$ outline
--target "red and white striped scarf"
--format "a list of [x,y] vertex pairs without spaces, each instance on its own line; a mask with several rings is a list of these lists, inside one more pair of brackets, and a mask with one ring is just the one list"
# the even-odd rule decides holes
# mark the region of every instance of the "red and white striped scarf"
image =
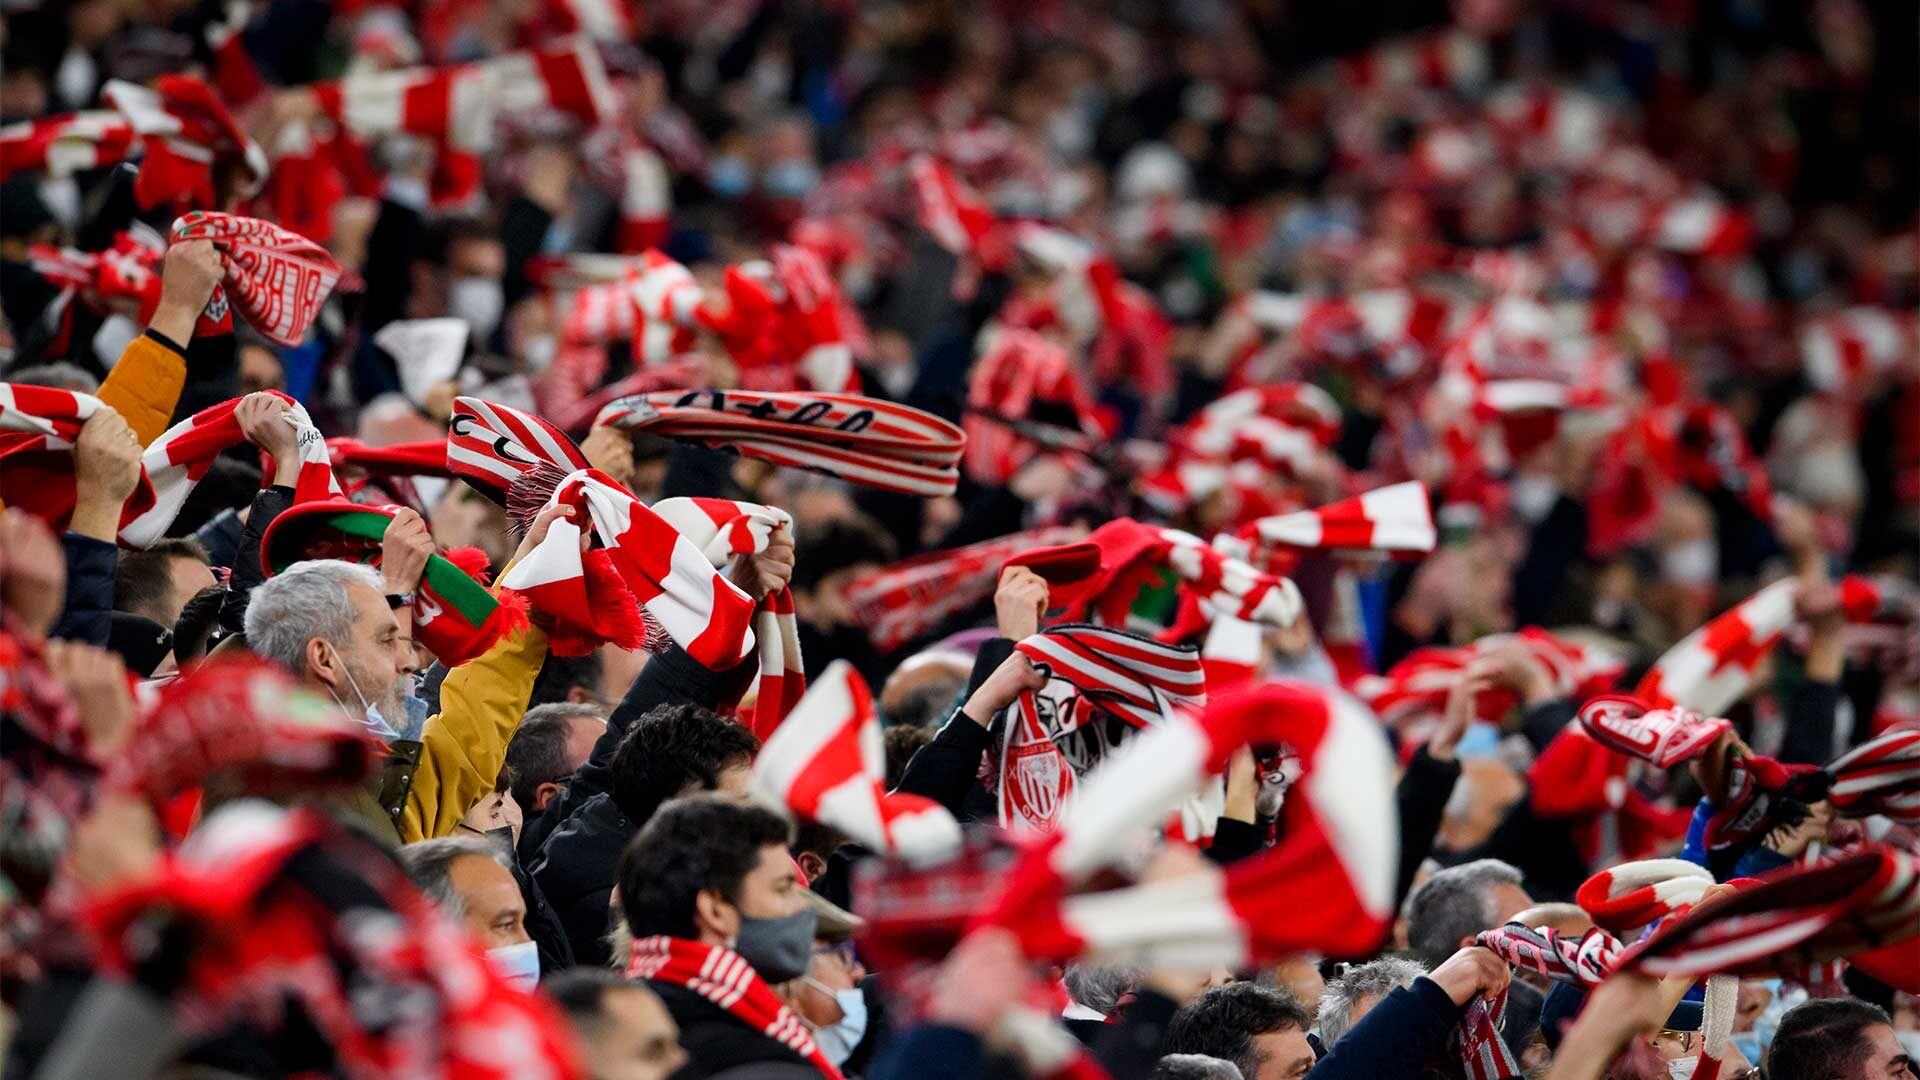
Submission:
[[195,211],[176,220],[171,231],[171,241],[208,240],[219,250],[225,275],[209,306],[210,312],[230,303],[252,326],[278,345],[298,346],[343,272],[324,248],[301,236],[266,221],[226,214]]
[[932,632],[950,618],[983,602],[993,593],[1002,570],[1015,557],[1034,548],[1066,544],[1076,537],[1072,529],[1052,527],[1026,531],[958,548],[930,552],[901,561],[855,580],[847,587],[847,597],[878,649],[889,652]]
[[198,77],[178,74],[160,75],[151,88],[119,80],[108,80],[101,97],[121,112],[144,143],[144,156],[133,186],[134,201],[144,210],[167,204],[188,210],[217,206],[214,178],[217,170],[235,165],[245,170],[242,195],[253,195],[269,175],[267,155],[240,127],[217,92]]
[[[83,424],[102,406],[97,397],[59,389],[0,383],[0,432],[0,460],[6,461],[6,480],[0,483],[0,497],[9,505],[19,506],[64,530],[75,501],[75,480],[69,454]],[[134,547],[146,547],[161,538],[221,451],[244,440],[233,414],[241,398],[213,405],[167,430],[142,454],[140,482],[122,510],[119,540]],[[302,406],[275,391],[291,405],[284,419],[295,428],[301,466],[295,499],[318,498],[338,491],[324,442]]]
[[614,426],[720,449],[780,465],[822,472],[853,483],[899,493],[929,496],[952,494],[958,482],[957,465],[967,437],[958,427],[928,412],[853,394],[691,390],[651,393],[614,401],[603,409],[594,426]]
[[[142,468],[155,493],[154,506],[122,524],[121,541],[144,548],[162,537],[200,480],[204,478],[222,451],[245,440],[234,414],[241,399],[236,398],[207,408],[166,430],[142,455]],[[296,431],[296,450],[300,464],[295,490],[296,503],[341,494],[325,441],[302,406],[278,391],[268,391],[290,403],[282,418]]]
[[[1030,959],[1059,961],[1085,955],[1097,962],[1197,968],[1249,966],[1301,951],[1363,956],[1377,947],[1391,922],[1398,833],[1392,793],[1394,765],[1377,725],[1363,707],[1339,691],[1292,680],[1276,680],[1216,698],[1198,715],[1186,712],[1129,740],[1088,776],[1059,830],[1027,847],[977,924],[1004,927],[1017,935]],[[1067,894],[1120,857],[1142,831],[1158,828],[1179,803],[1220,770],[1233,752],[1251,743],[1278,743],[1296,751],[1304,770],[1282,807],[1278,844],[1257,856],[1169,880],[1103,892]]]
[[505,506],[515,491],[544,500],[550,491],[541,489],[537,478],[546,474],[563,475],[591,467],[582,453],[564,433],[537,416],[506,406],[464,396],[456,398],[451,415],[445,455],[448,467],[488,497]]
[[1100,710],[1118,717],[1136,729],[1168,721],[1175,706],[1205,701],[1205,675],[1194,649],[1165,645],[1122,631],[1086,625],[1056,626],[1018,642],[1014,648],[1050,672],[1049,682],[1038,691],[1025,691],[1007,709],[997,788],[1000,825],[1046,832],[1055,826],[1074,792],[1078,778],[1056,741],[1094,720]]
[[918,154],[909,160],[908,168],[914,189],[918,223],[944,250],[963,259],[970,259],[979,269],[998,270],[1003,268],[1010,253],[1005,235],[991,209],[974,190],[958,178],[946,164],[928,154]]
[[1299,549],[1360,549],[1392,553],[1432,552],[1437,539],[1425,486],[1415,480],[1380,488],[1320,508],[1259,519],[1250,529],[1263,543]]
[[77,173],[120,163],[128,158],[138,138],[131,123],[121,113],[111,110],[90,110],[0,126],[0,181],[19,172],[44,172],[54,178],[64,178]]
[[1909,939],[1920,933],[1920,862],[1910,853],[1883,845],[1870,844],[1848,849],[1813,864],[1788,867],[1763,876],[1757,883],[1704,908],[1669,920],[1623,958],[1623,967],[1659,976],[1721,973],[1757,977],[1799,977],[1808,966]]
[[654,980],[692,990],[748,1027],[783,1045],[813,1065],[827,1080],[841,1080],[841,1074],[818,1047],[807,1024],[786,1007],[748,962],[731,949],[678,938],[655,936],[635,940],[626,973],[629,979]]
[[[653,512],[701,550],[716,569],[725,568],[735,556],[756,554],[765,550],[776,532],[792,532],[792,518],[782,509],[725,499],[681,497],[661,500],[652,505]],[[750,727],[763,742],[771,736],[805,693],[806,684],[791,590],[784,587],[765,596],[753,614],[753,627],[760,664]]]
[[1098,569],[1081,580],[1060,582],[1052,597],[1063,618],[1074,620],[1096,617],[1108,625],[1123,626],[1142,588],[1170,571],[1179,583],[1182,602],[1173,624],[1158,636],[1164,641],[1181,641],[1199,634],[1213,618],[1229,617],[1274,626],[1288,626],[1301,612],[1300,594],[1289,580],[1260,570],[1219,548],[1183,531],[1121,518],[1099,527],[1083,541],[1099,550]]
[[1920,730],[1896,729],[1884,733],[1830,762],[1825,769],[1833,781],[1827,793],[1837,812],[1848,817],[1884,816],[1898,823],[1911,826],[1920,825]]
[[[1440,714],[1450,690],[1466,667],[1479,657],[1507,644],[1519,644],[1549,673],[1556,695],[1578,699],[1609,691],[1626,667],[1624,660],[1598,648],[1580,645],[1538,627],[1526,627],[1513,634],[1486,635],[1467,646],[1450,648],[1433,647],[1417,649],[1380,676],[1364,676],[1355,682],[1355,692],[1392,728],[1413,731]],[[1476,715],[1487,722],[1500,723],[1519,700],[1511,691],[1488,689],[1476,696]]]
[[1581,706],[1577,714],[1579,722],[1596,742],[1620,753],[1644,760],[1665,769],[1700,756],[1724,733],[1732,729],[1732,722],[1679,708],[1656,709],[1632,695],[1610,694],[1593,698]]
[[881,730],[866,683],[848,663],[837,660],[829,666],[779,726],[766,737],[753,763],[752,790],[803,819],[827,824],[874,853],[903,856],[921,864],[950,856],[960,847],[961,833],[957,821],[940,805],[921,796],[887,793],[883,787],[885,759]]
[[1508,993],[1504,987],[1491,997],[1477,996],[1469,1002],[1451,1040],[1461,1060],[1464,1071],[1469,1080],[1507,1080],[1524,1076],[1524,1070],[1502,1036]]
[[1046,338],[1029,330],[1007,329],[996,333],[989,348],[976,362],[969,377],[968,412],[964,420],[966,439],[965,469],[970,477],[982,483],[1003,484],[1040,449],[1038,444],[1015,427],[1013,421],[1049,425],[1088,436],[1097,436],[1100,430],[1093,417],[1093,399],[1080,374],[1064,350]]

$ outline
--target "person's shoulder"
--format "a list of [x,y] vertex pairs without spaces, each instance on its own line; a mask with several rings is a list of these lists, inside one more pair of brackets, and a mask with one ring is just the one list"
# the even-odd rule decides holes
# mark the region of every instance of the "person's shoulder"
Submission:
[[647,986],[655,992],[679,1029],[681,1043],[701,1075],[710,1076],[738,1066],[760,1063],[807,1064],[796,1053],[698,993],[677,984],[645,979]]

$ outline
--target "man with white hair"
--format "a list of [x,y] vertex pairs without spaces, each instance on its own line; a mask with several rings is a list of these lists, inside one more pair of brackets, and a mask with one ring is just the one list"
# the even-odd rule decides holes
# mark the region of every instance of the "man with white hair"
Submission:
[[1416,961],[1402,957],[1385,957],[1368,963],[1351,966],[1327,984],[1319,1000],[1316,1034],[1324,1049],[1330,1049],[1382,999],[1396,989],[1412,986],[1417,979],[1426,974],[1426,968]]

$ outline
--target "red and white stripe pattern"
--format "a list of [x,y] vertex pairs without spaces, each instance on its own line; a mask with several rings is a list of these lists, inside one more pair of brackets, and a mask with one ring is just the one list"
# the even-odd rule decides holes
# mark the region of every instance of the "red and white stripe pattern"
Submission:
[[969,476],[984,483],[1004,483],[1040,449],[1038,444],[1008,422],[1033,422],[1036,408],[1052,412],[1056,423],[1072,417],[1077,433],[1091,435],[1099,431],[1092,418],[1093,399],[1078,369],[1062,348],[1036,332],[1005,328],[997,332],[969,375],[968,414],[964,420],[967,442],[965,465]]
[[[1084,955],[1098,962],[1189,968],[1241,967],[1303,950],[1358,955],[1374,950],[1391,921],[1398,832],[1392,795],[1394,765],[1376,724],[1364,708],[1338,691],[1292,680],[1278,680],[1220,697],[1198,715],[1186,713],[1133,738],[1086,778],[1058,833],[1028,848],[981,921],[1012,930],[1034,960],[1061,960]],[[1066,892],[1114,862],[1143,831],[1158,829],[1174,808],[1223,767],[1231,753],[1252,742],[1285,744],[1297,753],[1305,770],[1282,807],[1278,844],[1257,857],[1165,881],[1062,899]]]
[[1749,693],[1756,669],[1795,619],[1796,582],[1788,578],[1768,585],[1738,605],[1701,626],[1663,654],[1637,687],[1635,695],[1657,706],[1676,705],[1710,715],[1719,714]]
[[1576,938],[1571,938],[1550,927],[1530,927],[1518,922],[1511,922],[1500,928],[1481,932],[1476,938],[1476,943],[1493,951],[1514,968],[1535,972],[1555,981],[1587,989],[1595,988],[1611,974],[1625,947],[1617,937],[1595,926]]
[[1384,487],[1321,508],[1262,518],[1253,525],[1258,537],[1265,543],[1303,549],[1360,549],[1387,552],[1432,552],[1437,538],[1426,490],[1420,482],[1411,481]]
[[471,153],[490,149],[499,116],[548,109],[575,117],[594,127],[613,115],[612,91],[596,50],[583,39],[535,52],[515,53],[474,64],[355,74],[339,81],[311,86],[322,111],[358,140],[368,141],[395,134],[417,135],[452,149]]
[[1892,368],[1902,356],[1911,355],[1916,337],[1913,315],[1870,306],[1857,306],[1805,324],[1799,338],[1802,359],[1808,379],[1817,390],[1857,396],[1869,388],[1873,377]]
[[1461,1022],[1452,1038],[1468,1080],[1508,1080],[1525,1076],[1525,1071],[1504,1040],[1502,1033],[1508,995],[1508,990],[1504,987],[1491,997],[1477,996],[1468,1003]]
[[[552,521],[546,539],[502,576],[499,585],[524,594],[533,607],[555,618],[570,634],[606,640],[605,629],[636,603],[700,664],[717,671],[738,665],[755,646],[751,625],[756,606],[751,598],[717,571],[703,549],[598,470],[584,469],[566,475],[547,502],[572,507],[573,515]],[[582,520],[610,561],[618,581],[591,580],[581,552]],[[595,595],[617,586],[624,586],[621,595]],[[637,647],[639,641],[625,641],[623,647]]]
[[669,235],[672,206],[672,185],[665,158],[651,146],[636,141],[620,149],[621,176],[620,223],[617,243],[620,251],[629,253],[647,251],[665,244]]
[[1124,631],[1088,625],[1065,625],[1051,628],[1021,640],[1014,647],[1036,665],[1047,665],[1054,678],[1065,681],[1098,706],[1136,727],[1149,727],[1169,720],[1175,707],[1198,706],[1206,701],[1205,674],[1195,649],[1161,644]]
[[265,221],[225,214],[195,211],[178,219],[171,229],[171,241],[208,240],[219,250],[225,275],[211,307],[226,302],[262,334],[279,345],[299,345],[343,271],[324,248],[302,236]]
[[640,265],[629,272],[625,287],[632,309],[631,332],[635,359],[642,366],[662,364],[693,347],[696,325],[695,316],[703,300],[703,290],[686,267],[655,250],[647,250],[640,258]]
[[635,940],[625,977],[635,980],[656,980],[689,989],[741,1022],[746,1027],[780,1043],[810,1063],[827,1080],[841,1080],[841,1073],[823,1054],[812,1036],[810,1027],[790,1010],[744,958],[729,948],[680,938],[657,936]]
[[[166,430],[142,455],[142,469],[155,494],[153,506],[122,524],[120,540],[135,547],[145,548],[163,536],[200,480],[206,475],[221,452],[245,440],[234,414],[241,399],[236,398],[207,408]],[[296,503],[342,495],[325,441],[302,406],[282,393],[269,391],[289,403],[281,418],[294,428],[300,465],[295,492]]]
[[1574,900],[1601,929],[1619,935],[1631,933],[1694,904],[1716,882],[1706,868],[1684,859],[1666,858],[1628,862],[1594,874],[1581,885]]
[[1737,255],[1745,251],[1752,241],[1753,223],[1746,215],[1732,209],[1712,194],[1698,193],[1655,204],[1650,210],[1645,225],[1645,241],[1664,250],[1684,254],[1711,256]]
[[1030,549],[1071,542],[1076,534],[1067,528],[1043,528],[1014,534],[958,548],[927,553],[891,565],[851,582],[846,594],[876,647],[889,652],[934,631],[946,620],[981,603],[991,596],[1007,561]]
[[589,468],[586,458],[565,434],[538,417],[510,407],[463,396],[455,399],[449,427],[446,456],[449,468],[497,502],[505,503],[509,489],[522,477],[546,467],[569,473]]
[[[55,531],[64,531],[74,508],[77,494],[70,452],[82,426],[104,406],[96,397],[71,391],[23,384],[0,383],[0,503],[25,510],[46,521]],[[153,505],[152,485],[143,477],[121,513],[123,523]]]
[[957,178],[946,164],[929,155],[921,154],[909,159],[908,168],[914,186],[919,224],[946,251],[963,258],[970,258],[984,266],[993,260],[989,244],[997,224],[994,214],[977,193]]
[[564,32],[578,31],[597,41],[625,43],[632,41],[640,14],[638,4],[631,0],[544,0],[543,6],[554,25]]
[[54,178],[64,178],[85,171],[116,164],[129,158],[138,138],[132,124],[120,112],[96,109],[0,126],[0,180],[19,172],[43,172]]
[[1623,967],[1658,976],[1723,973],[1751,977],[1800,976],[1813,965],[1920,935],[1920,862],[1913,854],[1883,845],[1871,844],[1846,850],[1813,865],[1798,865],[1767,874],[1757,883],[1705,907],[1668,921],[1624,959]]
[[1447,88],[1475,86],[1486,81],[1491,72],[1491,61],[1487,39],[1465,30],[1451,30],[1391,41],[1337,61],[1339,74],[1358,89],[1416,87]]
[[1880,815],[1904,825],[1920,826],[1920,730],[1898,729],[1887,732],[1840,756],[1825,767],[1833,782],[1827,794],[1838,813],[1850,817]]
[[0,431],[22,433],[33,437],[31,441],[10,437],[0,444],[9,453],[24,450],[70,450],[82,427],[104,404],[96,397],[80,392],[28,384],[0,383]]
[[958,484],[958,464],[967,437],[958,427],[930,413],[878,399],[850,394],[691,390],[643,394],[615,401],[603,409],[594,426],[616,426],[739,453],[779,465],[827,473],[852,483],[905,494],[932,496],[951,494]]
[[215,205],[214,167],[232,164],[243,168],[241,195],[257,193],[270,171],[266,152],[240,128],[215,90],[197,77],[170,73],[159,77],[151,87],[110,79],[102,89],[102,99],[121,111],[144,143],[144,156],[132,190],[137,204],[146,209],[169,203],[188,209]]
[[1723,734],[1732,729],[1731,721],[1707,716],[1681,708],[1656,709],[1632,695],[1610,694],[1593,698],[1580,707],[1577,719],[1594,740],[1618,752],[1667,768],[1700,756]]
[[[792,518],[783,509],[725,499],[680,497],[656,501],[651,510],[700,549],[716,569],[725,567],[737,556],[764,552],[776,533],[792,534]],[[769,738],[805,693],[806,684],[791,590],[783,588],[767,596],[756,609],[753,620],[759,663],[755,705],[749,726],[762,741]]]
[[802,819],[827,824],[874,853],[903,856],[916,862],[931,862],[955,852],[962,841],[959,824],[947,810],[928,798],[883,791],[885,756],[881,728],[866,684],[848,662],[836,660],[826,669],[777,729],[767,736],[753,764],[752,791]]

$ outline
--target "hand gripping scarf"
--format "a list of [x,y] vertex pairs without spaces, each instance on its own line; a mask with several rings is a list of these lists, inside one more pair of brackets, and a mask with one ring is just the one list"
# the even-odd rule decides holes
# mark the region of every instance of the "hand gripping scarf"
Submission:
[[[725,568],[737,555],[752,555],[765,551],[775,531],[792,531],[792,518],[783,510],[751,503],[720,499],[683,497],[659,500],[651,510],[703,553],[715,569]],[[756,607],[753,617],[753,632],[759,656],[759,673],[750,727],[762,742],[769,738],[804,694],[806,686],[791,590],[784,587],[770,594]]]
[[324,248],[305,238],[266,221],[226,214],[195,211],[176,220],[171,231],[171,241],[209,240],[218,248],[226,273],[209,306],[213,310],[229,304],[250,324],[279,346],[299,345],[343,272]]
[[[632,650],[646,644],[646,628],[639,611],[654,619],[670,637],[703,665],[715,671],[728,669],[743,661],[756,643],[751,625],[756,606],[749,596],[718,572],[701,545],[688,538],[598,470],[586,469],[565,475],[546,504],[572,506],[574,515],[552,521],[546,539],[500,578],[500,586],[524,594],[533,607],[556,620],[549,646],[556,655],[582,655],[604,641]],[[580,541],[585,531],[595,547],[583,555]]]
[[[1033,960],[1059,961],[1085,955],[1095,962],[1197,968],[1249,966],[1300,951],[1361,955],[1376,949],[1391,921],[1398,832],[1392,795],[1394,762],[1367,710],[1339,691],[1289,679],[1223,694],[1197,714],[1186,712],[1131,739],[1090,774],[1058,830],[1028,845],[977,923],[1010,929]],[[1278,843],[1261,855],[1178,878],[1109,891],[1066,895],[1116,859],[1142,831],[1154,828],[1243,745],[1282,744],[1297,752],[1304,772],[1282,807]]]
[[1054,827],[1077,785],[1074,770],[1055,741],[1094,720],[1097,709],[1118,717],[1134,728],[1146,728],[1169,720],[1175,705],[1205,702],[1205,677],[1195,650],[1160,644],[1122,631],[1086,625],[1056,626],[1022,640],[1014,648],[1051,674],[1048,683],[1038,691],[1024,691],[1007,710],[998,789],[1000,824],[1044,831]]
[[765,740],[753,763],[752,790],[759,796],[792,812],[798,818],[827,824],[874,853],[902,856],[920,865],[951,856],[962,842],[959,824],[941,805],[920,796],[884,792],[884,757],[881,730],[867,685],[847,662],[835,660],[781,723]]
[[350,721],[326,699],[300,688],[280,669],[252,659],[214,659],[165,684],[120,756],[111,764],[104,783],[115,790],[136,792],[158,805],[221,774],[234,778],[244,790],[288,792],[335,789],[354,783],[372,771],[380,751],[363,726]]
[[730,949],[667,936],[653,936],[635,941],[626,974],[629,979],[653,980],[690,990],[731,1015],[748,1028],[778,1042],[806,1060],[828,1080],[841,1080],[841,1074],[815,1043],[807,1024],[787,1008],[750,964]]
[[1681,708],[1655,709],[1631,695],[1607,694],[1588,700],[1578,711],[1578,721],[1596,742],[1620,753],[1646,761],[1664,769],[1702,755],[1713,742],[1733,727],[1729,720],[1709,717]]
[[1920,865],[1913,854],[1882,845],[1871,844],[1845,850],[1815,864],[1790,866],[1763,876],[1756,883],[1703,909],[1669,920],[1625,957],[1622,967],[1655,975],[1727,973],[1731,975],[1799,977],[1812,965],[1909,940],[1920,933]]
[[[1580,645],[1538,627],[1526,627],[1512,634],[1487,635],[1463,647],[1429,647],[1416,649],[1382,676],[1366,676],[1356,681],[1356,693],[1391,727],[1404,730],[1415,729],[1443,712],[1446,698],[1462,673],[1476,659],[1506,644],[1519,644],[1549,673],[1556,695],[1578,699],[1609,691],[1626,666],[1623,660],[1599,648]],[[1500,688],[1483,691],[1475,700],[1475,714],[1485,722],[1500,723],[1520,701],[1512,691]]]
[[612,402],[596,417],[595,426],[614,426],[731,452],[780,465],[825,473],[849,482],[903,494],[937,496],[953,494],[958,482],[957,464],[967,439],[961,429],[929,413],[877,399],[851,394],[692,390],[650,393]]
[[210,1034],[242,1019],[264,1026],[263,1037],[272,1044],[283,1030],[302,1030],[333,1056],[328,1068],[365,1080],[441,1077],[447,1080],[571,1080],[585,1076],[564,1019],[550,1002],[512,986],[494,972],[463,927],[440,912],[408,881],[395,860],[371,841],[311,809],[282,810],[256,800],[228,804],[205,821],[155,874],[100,898],[89,913],[100,969],[125,978],[171,942],[192,941],[182,980],[169,998],[175,1024],[191,1035]]
[[[23,507],[62,530],[70,517],[75,497],[73,466],[67,456],[81,427],[102,405],[89,395],[48,388],[0,384],[0,461],[6,461],[5,480],[0,482],[0,501]],[[234,414],[241,398],[208,407],[167,430],[144,451],[141,461],[142,479],[122,511],[120,541],[143,549],[162,537],[221,451],[244,440]],[[323,441],[301,405],[274,391],[292,406],[283,416],[295,429],[297,449],[301,462],[295,500],[317,498],[338,490]]]
[[[1767,586],[1733,608],[1704,624],[1663,654],[1638,685],[1636,695],[1657,706],[1678,705],[1710,715],[1722,713],[1752,690],[1755,671],[1796,619],[1797,581],[1787,578]],[[1850,576],[1838,582],[1844,610],[1851,621],[1871,620],[1885,595],[1868,579]]]
[[974,608],[993,594],[1002,570],[1017,556],[1030,549],[1071,543],[1076,535],[1073,529],[1050,527],[1012,534],[962,547],[931,552],[901,561],[854,580],[846,594],[877,648],[887,653],[929,634],[956,615]]
[[[458,666],[486,652],[510,631],[528,624],[523,606],[498,601],[475,576],[486,574],[486,556],[477,549],[467,548],[429,555],[412,609],[414,639],[448,667]],[[379,567],[384,534],[396,515],[397,507],[359,504],[340,498],[298,503],[274,518],[261,538],[261,568],[270,576],[303,559],[339,559]]]
[[1196,635],[1212,619],[1228,617],[1275,626],[1287,626],[1299,615],[1302,604],[1296,587],[1287,579],[1266,573],[1189,533],[1123,518],[1097,528],[1085,541],[1099,550],[1099,568],[1079,581],[1062,582],[1052,597],[1066,619],[1084,619],[1091,615],[1110,625],[1124,625],[1143,587],[1156,583],[1169,571],[1179,584],[1181,604],[1173,624],[1158,636],[1164,641],[1179,641]]

